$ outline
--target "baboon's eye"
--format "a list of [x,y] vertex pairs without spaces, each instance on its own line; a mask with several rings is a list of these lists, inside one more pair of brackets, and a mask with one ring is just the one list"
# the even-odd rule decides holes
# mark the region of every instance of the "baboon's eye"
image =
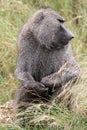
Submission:
[[67,20],[63,19],[58,19],[56,20],[62,23],[63,23]]

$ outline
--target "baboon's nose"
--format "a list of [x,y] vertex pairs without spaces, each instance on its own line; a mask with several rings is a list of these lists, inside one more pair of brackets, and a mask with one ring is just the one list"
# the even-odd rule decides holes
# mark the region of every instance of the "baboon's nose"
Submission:
[[72,35],[71,38],[72,40],[74,37],[74,35]]
[[70,31],[68,35],[69,39],[70,40],[74,38],[74,36]]

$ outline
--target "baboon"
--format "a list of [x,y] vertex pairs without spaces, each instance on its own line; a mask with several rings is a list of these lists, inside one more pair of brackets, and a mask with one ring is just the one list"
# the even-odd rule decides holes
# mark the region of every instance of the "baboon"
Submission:
[[15,72],[16,77],[19,79],[21,84],[18,90],[16,97],[16,101],[19,107],[23,107],[24,104],[28,104],[32,102],[35,103],[44,102],[48,102],[50,101],[52,96],[57,92],[59,93],[61,91],[61,87],[69,81],[73,79],[74,83],[78,77],[80,73],[80,70],[78,65],[74,57],[71,45],[69,41],[74,37],[72,33],[64,26],[65,18],[64,18],[58,14],[59,13],[50,8],[41,8],[26,22],[21,31],[19,35],[18,44],[18,55],[17,64]]

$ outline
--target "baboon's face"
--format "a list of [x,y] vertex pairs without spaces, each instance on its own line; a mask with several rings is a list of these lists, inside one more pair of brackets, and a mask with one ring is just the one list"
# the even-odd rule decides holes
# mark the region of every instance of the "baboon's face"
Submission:
[[55,35],[54,46],[55,44],[57,48],[58,45],[58,47],[62,47],[68,44],[71,39],[74,38],[73,34],[62,24],[64,23],[59,22],[59,26],[60,24],[59,29],[58,31],[57,29],[57,33],[56,31]]
[[41,20],[37,23],[39,23],[37,28],[36,29],[36,36],[39,41],[42,47],[43,46],[44,46],[49,49],[60,48],[61,48],[68,44],[70,40],[74,37],[72,33],[64,26],[65,19],[56,12],[54,10],[50,9],[45,9],[42,13],[42,17],[40,13],[40,17],[39,20]]

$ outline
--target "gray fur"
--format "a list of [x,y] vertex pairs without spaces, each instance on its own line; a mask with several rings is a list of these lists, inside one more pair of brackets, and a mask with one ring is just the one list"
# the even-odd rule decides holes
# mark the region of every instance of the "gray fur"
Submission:
[[[66,83],[72,79],[76,80],[80,74],[80,70],[78,65],[73,55],[71,44],[69,42],[73,37],[73,35],[64,27],[63,22],[66,20],[56,12],[50,8],[45,8],[47,9],[41,9],[36,12],[33,17],[28,20],[28,21],[23,27],[20,33],[18,43],[18,55],[17,66],[15,72],[16,77],[20,80],[21,84],[21,86],[18,91],[17,96],[17,103],[19,104],[22,102],[36,102],[40,101],[38,99],[44,100],[45,101],[49,101],[50,97],[55,91],[59,91],[59,87],[60,88]],[[61,27],[66,31],[64,32],[59,28],[61,28]],[[67,31],[67,36],[66,34]]]

